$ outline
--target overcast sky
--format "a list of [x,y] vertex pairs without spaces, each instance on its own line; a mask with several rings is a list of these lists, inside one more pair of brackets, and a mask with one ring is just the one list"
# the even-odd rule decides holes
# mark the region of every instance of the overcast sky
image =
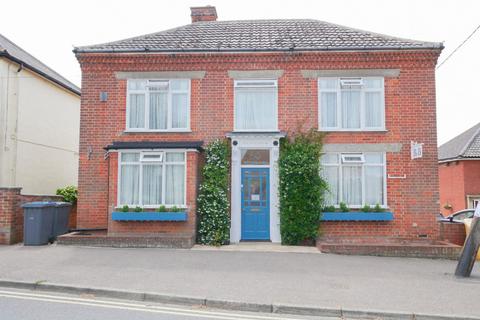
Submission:
[[[78,64],[71,50],[76,46],[107,42],[158,31],[190,23],[190,6],[216,5],[219,20],[297,18],[311,18],[390,35],[428,41],[444,41],[445,47],[439,61],[443,61],[480,23],[480,0],[399,0],[395,1],[375,0],[297,0],[293,1],[273,0],[127,0],[83,0],[79,1],[57,0],[18,0],[14,1],[1,1],[0,32],[5,36],[75,83],[80,84],[81,75]],[[474,125],[480,121],[480,30],[470,40],[437,71],[437,114],[439,144],[443,143]]]

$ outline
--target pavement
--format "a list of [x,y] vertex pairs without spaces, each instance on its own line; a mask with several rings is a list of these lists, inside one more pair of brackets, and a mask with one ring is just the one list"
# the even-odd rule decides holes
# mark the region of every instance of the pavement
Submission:
[[102,288],[106,290],[141,293],[144,299],[147,292],[164,296],[192,298],[192,302],[201,301],[212,307],[225,307],[228,301],[267,307],[281,306],[284,312],[297,313],[296,307],[338,310],[384,314],[391,313],[425,315],[441,315],[449,319],[464,317],[480,319],[480,304],[474,302],[480,288],[480,264],[475,265],[471,278],[460,279],[453,277],[456,261],[427,259],[348,256],[308,253],[197,250],[101,248],[58,246],[27,247],[16,245],[12,246],[0,246],[0,280],[5,280],[35,284],[46,289],[49,283],[81,288]]

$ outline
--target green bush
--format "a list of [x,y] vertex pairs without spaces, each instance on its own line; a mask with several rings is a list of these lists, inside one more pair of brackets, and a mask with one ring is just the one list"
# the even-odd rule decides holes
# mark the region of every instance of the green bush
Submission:
[[68,186],[66,187],[57,189],[56,191],[56,195],[59,195],[63,197],[64,201],[69,202],[73,204],[77,203],[78,193],[77,187],[73,186]]
[[143,208],[139,206],[137,206],[134,208],[134,212],[143,212]]
[[323,134],[312,130],[307,133],[299,133],[295,134],[289,139],[282,139],[279,161],[279,173],[280,183],[279,187],[281,231],[282,243],[289,245],[295,245],[311,243],[317,239],[321,213],[324,202],[324,197],[328,187],[327,183],[320,175],[320,159],[322,147]]
[[380,206],[381,205],[377,203],[374,208],[373,211],[376,212],[382,212],[385,210]]
[[336,212],[336,210],[335,206],[331,205],[329,206],[324,207],[322,211],[325,212]]
[[366,212],[372,212],[372,208],[367,204],[361,209],[361,211]]
[[158,207],[156,211],[159,212],[167,212],[167,208],[163,205],[162,205]]
[[340,202],[339,206],[340,208],[340,212],[349,212],[350,210],[347,204],[343,202]]
[[198,237],[198,242],[203,244],[212,245],[221,245],[229,243],[230,231],[230,221],[229,210],[230,206],[228,197],[229,187],[229,171],[230,165],[229,161],[230,155],[228,142],[225,140],[215,140],[206,147],[205,153],[206,161],[202,171],[203,180],[199,188],[198,205],[199,224]]
[[129,206],[128,205],[124,205],[121,210],[123,212],[129,212],[130,210]]

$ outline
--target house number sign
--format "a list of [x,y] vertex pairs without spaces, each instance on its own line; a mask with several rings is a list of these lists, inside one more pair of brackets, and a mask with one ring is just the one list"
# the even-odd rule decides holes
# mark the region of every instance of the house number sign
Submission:
[[423,154],[423,143],[419,143],[414,141],[411,141],[411,157],[412,161],[414,159],[422,158]]

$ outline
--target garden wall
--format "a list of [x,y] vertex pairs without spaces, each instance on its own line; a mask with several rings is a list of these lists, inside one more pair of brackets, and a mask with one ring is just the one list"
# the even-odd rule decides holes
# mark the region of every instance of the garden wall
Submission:
[[[23,210],[20,205],[28,202],[41,201],[62,201],[63,197],[59,196],[43,195],[25,195],[21,194],[21,188],[10,188],[0,187],[0,245],[8,245],[17,243],[23,241]],[[73,207],[71,213],[69,226],[71,228],[75,228],[76,214],[76,207]]]

